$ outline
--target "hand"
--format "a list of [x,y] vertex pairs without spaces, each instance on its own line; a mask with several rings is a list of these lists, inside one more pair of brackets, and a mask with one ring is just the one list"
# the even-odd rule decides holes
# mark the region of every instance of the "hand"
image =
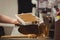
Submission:
[[18,20],[17,19],[13,19],[12,22],[14,24],[20,24]]

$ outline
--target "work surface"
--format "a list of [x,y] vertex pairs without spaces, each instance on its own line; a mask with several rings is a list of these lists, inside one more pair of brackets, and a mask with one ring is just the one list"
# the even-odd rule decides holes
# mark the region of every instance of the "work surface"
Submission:
[[[24,35],[22,34],[17,31],[18,27],[15,27],[12,32],[12,34],[8,36],[6,35],[7,36],[2,36],[1,40],[52,40],[52,39],[39,37],[40,38],[25,38],[21,37]],[[20,36],[19,37],[19,35],[20,35]]]

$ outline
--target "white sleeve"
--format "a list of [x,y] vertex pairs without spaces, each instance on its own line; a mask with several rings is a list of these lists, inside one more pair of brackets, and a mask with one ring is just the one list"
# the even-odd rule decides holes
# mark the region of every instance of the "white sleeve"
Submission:
[[56,1],[57,0],[48,0],[48,7],[51,8],[55,5]]
[[39,17],[40,21],[39,24],[44,23],[42,14],[40,12],[40,19]]
[[31,0],[32,4],[36,4],[38,2],[35,0]]

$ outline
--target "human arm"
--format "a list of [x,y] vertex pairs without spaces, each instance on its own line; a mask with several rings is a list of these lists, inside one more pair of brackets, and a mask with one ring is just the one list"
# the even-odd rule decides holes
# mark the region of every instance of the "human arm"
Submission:
[[7,23],[15,24],[19,24],[19,22],[15,19],[13,19],[5,15],[0,15],[0,22]]

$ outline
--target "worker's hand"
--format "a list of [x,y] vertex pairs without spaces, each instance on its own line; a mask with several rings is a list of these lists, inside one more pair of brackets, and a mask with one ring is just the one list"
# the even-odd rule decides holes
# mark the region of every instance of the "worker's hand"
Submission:
[[20,24],[18,20],[17,19],[13,19],[12,22],[12,24]]

